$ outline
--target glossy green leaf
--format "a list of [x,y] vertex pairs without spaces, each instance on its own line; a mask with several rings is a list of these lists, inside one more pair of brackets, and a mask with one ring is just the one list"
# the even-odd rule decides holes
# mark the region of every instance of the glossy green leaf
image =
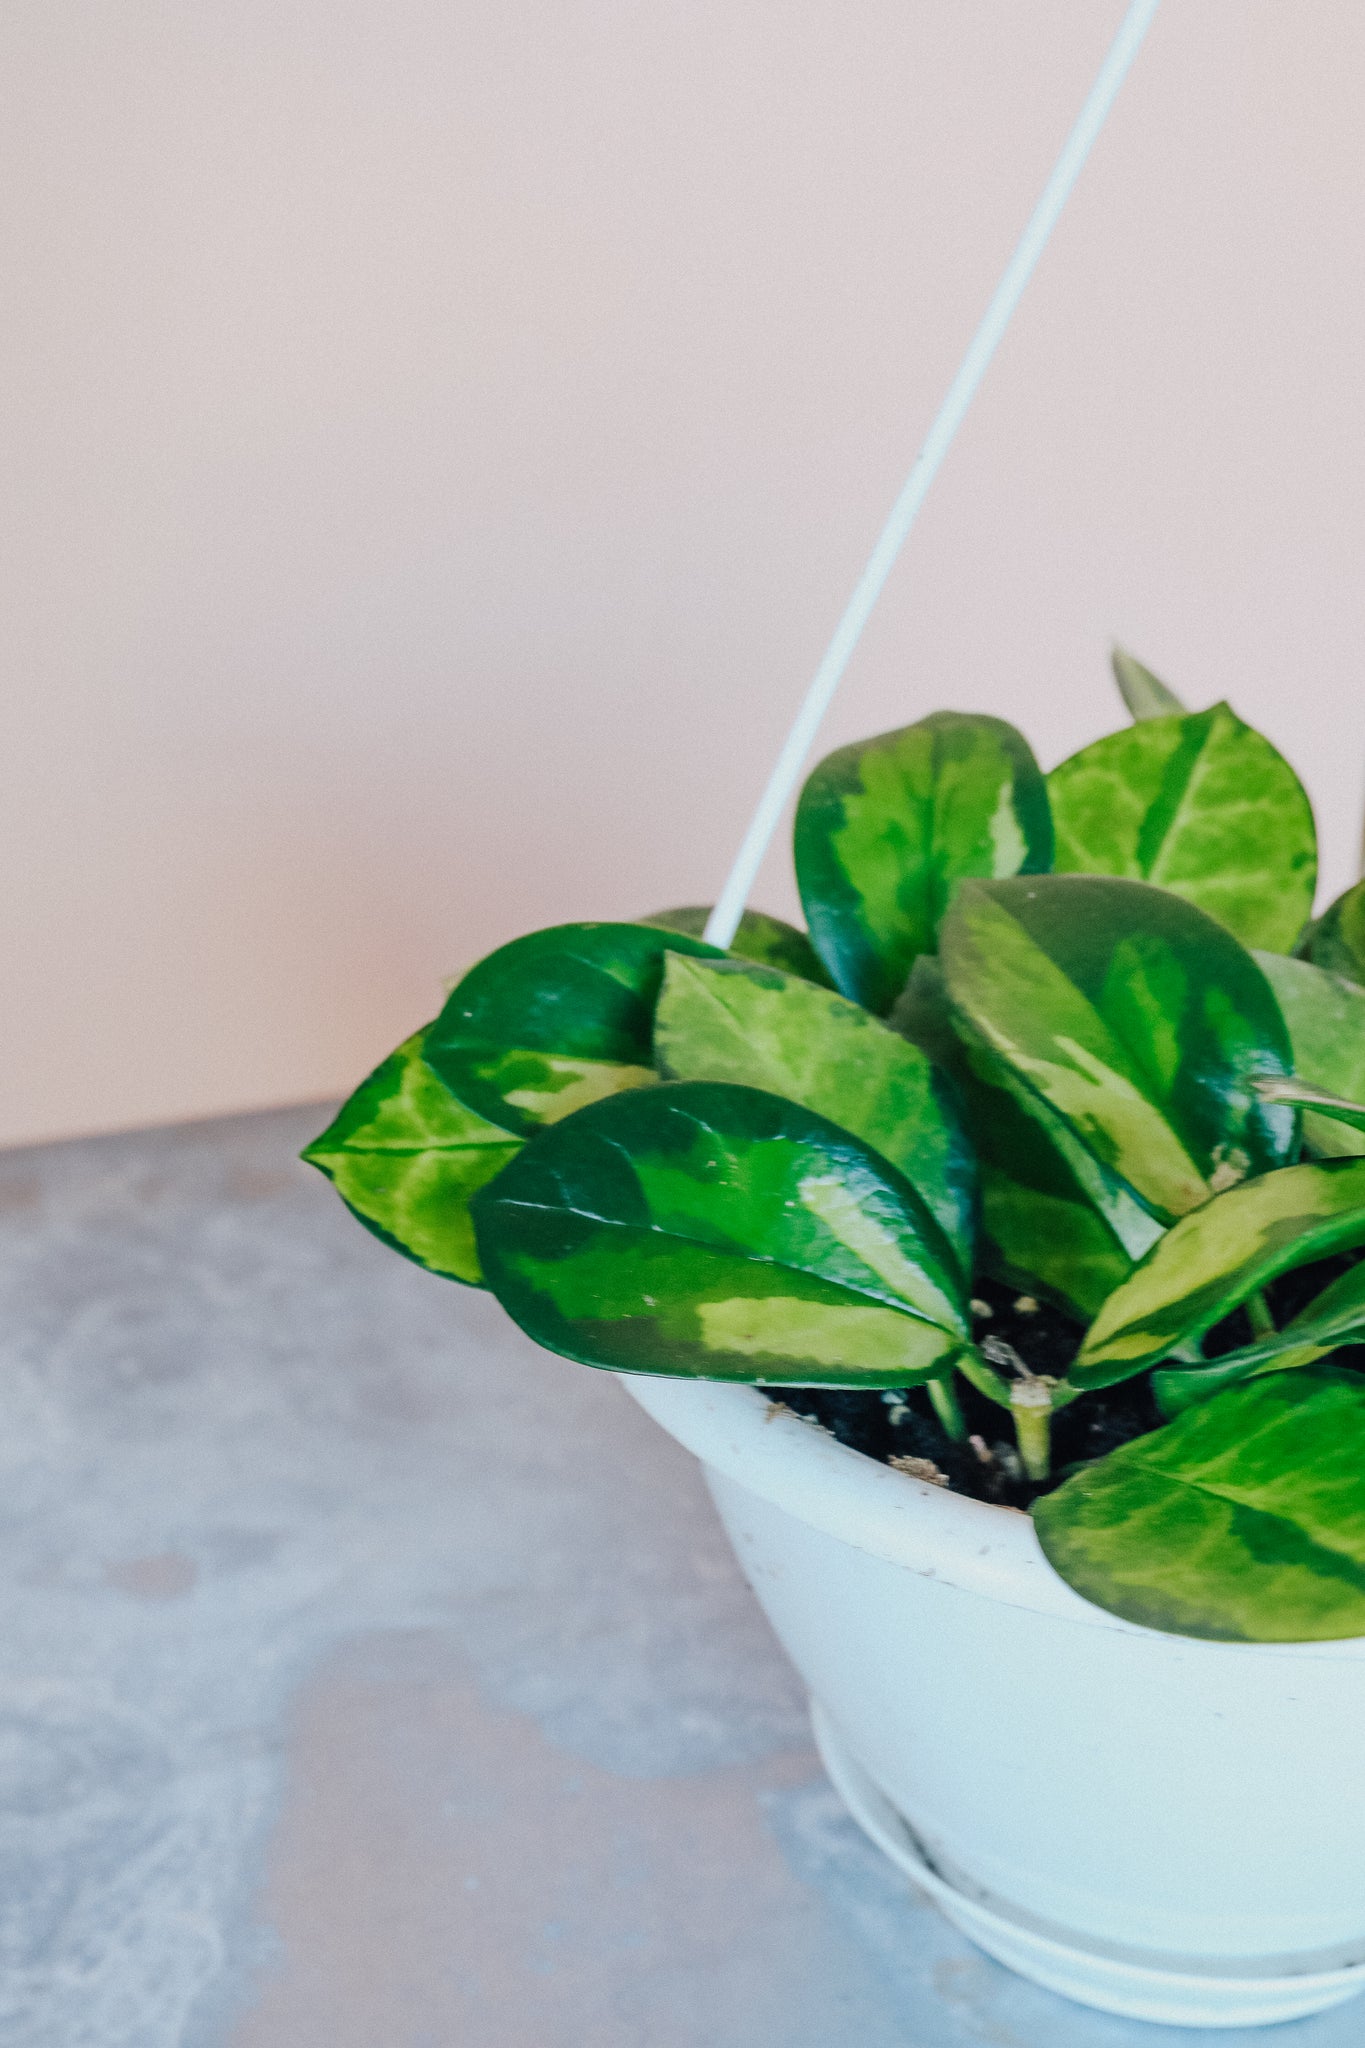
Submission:
[[[1304,961],[1260,951],[1255,956],[1275,992],[1290,1035],[1296,1076],[1312,1086],[1349,1101],[1365,1101],[1365,991],[1353,982]],[[1365,1134],[1310,1110],[1303,1115],[1303,1136],[1314,1152],[1325,1157],[1365,1155]]]
[[368,1077],[346,1102],[331,1125],[301,1155],[328,1177],[353,1213],[381,1239],[433,1272],[474,1286],[482,1283],[468,1206],[471,1196],[497,1174],[520,1149],[520,1140],[468,1109],[451,1095],[422,1059],[425,1030],[411,1036]]
[[1307,940],[1308,956],[1313,964],[1359,985],[1365,985],[1365,880],[1355,884],[1336,899],[1316,922]]
[[[824,987],[832,986],[807,934],[785,921],[762,911],[746,908],[728,950],[733,957],[773,966]],[[704,906],[688,906],[656,913],[641,921],[647,925],[701,939],[711,910]]]
[[1298,1134],[1293,1109],[1261,1100],[1256,1082],[1287,1077],[1292,1067],[1288,1038],[1272,991],[1254,960],[1223,927],[1177,896],[1142,883],[1101,877],[1042,876],[1005,881],[965,883],[942,928],[941,954],[950,1000],[974,1032],[1018,1077],[1065,1118],[1088,1148],[1164,1220],[1186,1212],[1216,1191],[1292,1157]]
[[960,1025],[955,1029],[939,962],[925,955],[917,963],[890,1020],[951,1075],[962,1103],[965,1125],[978,1159],[985,1265],[1000,1278],[1050,1298],[1087,1321],[1161,1234],[1162,1228],[1120,1179],[1098,1161],[1064,1120]]
[[1150,1379],[1156,1408],[1164,1419],[1172,1420],[1230,1388],[1268,1372],[1293,1369],[1327,1356],[1336,1346],[1303,1345],[1294,1349],[1257,1347],[1259,1355],[1251,1359],[1242,1351],[1226,1354],[1202,1368],[1176,1366],[1154,1369]]
[[1132,1266],[1100,1217],[1071,1189],[1059,1194],[1041,1190],[992,1166],[981,1166],[981,1227],[986,1246],[986,1267],[1006,1283],[1055,1302],[1082,1320],[1091,1315]]
[[489,1285],[520,1326],[545,1347],[592,1365],[646,1373],[803,1384],[895,1386],[917,1383],[945,1366],[969,1336],[960,1282],[949,1246],[927,1208],[904,1177],[869,1146],[802,1106],[740,1085],[681,1082],[609,1098],[542,1132],[474,1202],[477,1243]]
[[1019,1089],[1012,1075],[982,1047],[969,1046],[964,1059],[971,1080],[964,1085],[968,1130],[978,1138],[981,1223],[989,1263],[1000,1277],[1056,1300],[1085,1319],[1093,1315],[1160,1235],[1163,1228],[1115,1175],[1101,1165],[1049,1105]]
[[655,1082],[650,1049],[654,1006],[670,951],[715,958],[724,956],[694,938],[633,923],[583,923],[553,927],[521,937],[478,962],[456,985],[427,1035],[425,1058],[447,1087],[479,1114],[525,1135],[609,1094]]
[[723,1081],[746,1085],[801,1103],[871,1145],[910,1179],[952,1243],[963,1273],[970,1276],[974,1230],[975,1170],[950,1087],[923,1052],[849,1000],[774,969],[675,956],[668,963],[656,1014],[654,1049],[659,1070],[670,1079]]
[[957,884],[964,878],[1045,871],[1051,863],[1052,831],[1045,783],[1025,739],[998,718],[942,712],[906,728],[835,751],[816,767],[800,795],[795,822],[795,859],[798,884],[813,942],[840,992],[882,1015],[896,1002],[916,956],[933,951],[937,929]]
[[1153,1374],[1153,1390],[1163,1413],[1171,1417],[1228,1386],[1262,1372],[1289,1370],[1317,1361],[1365,1333],[1365,1261],[1360,1261],[1336,1279],[1274,1335],[1219,1357],[1196,1369],[1164,1369]]
[[1177,1347],[1195,1341],[1279,1274],[1334,1252],[1365,1245],[1365,1160],[1341,1160],[1292,1166],[1229,1191],[1174,1224],[1127,1281],[1110,1297],[1092,1324],[1068,1376],[1084,1389],[1109,1385],[1164,1359]]
[[1125,704],[1135,722],[1184,713],[1185,707],[1172,690],[1151,671],[1120,647],[1114,647],[1111,658],[1114,675]]
[[1040,1545],[1056,1570],[1083,1597],[1131,1622],[1175,1633],[1217,1640],[1263,1642],[1331,1640],[1365,1634],[1365,1375],[1322,1366],[1237,1386],[1082,1470],[1033,1506]]
[[1180,895],[1223,923],[1246,944],[1287,952],[1311,910],[1316,874],[1316,838],[1311,806],[1294,772],[1270,743],[1222,704],[1200,714],[1150,718],[1090,745],[1053,770],[1047,781],[1056,831],[1054,867],[1058,873],[1103,874],[1155,883]]

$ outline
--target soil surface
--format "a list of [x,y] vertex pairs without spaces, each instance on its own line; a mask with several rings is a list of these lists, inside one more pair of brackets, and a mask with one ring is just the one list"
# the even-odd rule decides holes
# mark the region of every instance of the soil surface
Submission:
[[[981,1395],[958,1374],[954,1385],[971,1434],[968,1444],[954,1444],[947,1436],[923,1387],[902,1392],[793,1387],[765,1388],[773,1398],[855,1450],[981,1500],[1023,1508],[1078,1469],[1165,1423],[1151,1394],[1149,1373],[1082,1396],[1053,1417],[1053,1479],[1040,1485],[1026,1480],[1020,1467],[1008,1412]],[[1010,1345],[1031,1372],[1063,1378],[1080,1344],[1085,1327],[1061,1310],[1003,1283],[977,1276],[972,1316],[978,1342],[990,1335]],[[1265,1290],[1279,1328],[1363,1255],[1352,1252],[1300,1267]],[[1239,1309],[1204,1338],[1204,1355],[1213,1358],[1253,1341],[1245,1313]],[[1340,1347],[1332,1363],[1365,1370],[1365,1344]]]

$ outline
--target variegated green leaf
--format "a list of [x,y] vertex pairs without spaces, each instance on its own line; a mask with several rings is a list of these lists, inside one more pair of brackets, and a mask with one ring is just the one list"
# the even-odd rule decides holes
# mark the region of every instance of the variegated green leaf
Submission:
[[489,1285],[518,1324],[545,1347],[590,1364],[641,1373],[805,1384],[903,1386],[940,1372],[968,1339],[961,1284],[950,1249],[928,1210],[904,1177],[869,1146],[804,1107],[746,1087],[684,1081],[610,1097],[543,1131],[475,1202],[477,1243]]
[[985,1263],[1000,1278],[1055,1300],[1087,1321],[1161,1234],[1162,1228],[1128,1188],[1084,1146],[1069,1124],[960,1024],[954,1028],[939,961],[924,955],[917,963],[890,1020],[951,1075],[962,1103],[967,1133],[977,1153]]
[[1163,1228],[1119,1177],[1103,1166],[1047,1102],[1020,1087],[1015,1076],[983,1047],[968,1043],[964,1052],[966,1117],[969,1133],[978,1134],[982,1232],[994,1257],[989,1260],[1000,1277],[1057,1300],[1084,1318],[1092,1316],[1161,1234]]
[[964,1275],[970,1276],[974,1230],[974,1166],[949,1086],[923,1052],[847,999],[771,968],[672,956],[668,963],[656,1014],[654,1049],[659,1070],[670,1079],[733,1082],[786,1097],[816,1111],[875,1148],[910,1179],[952,1242]]
[[1234,1387],[1084,1469],[1033,1506],[1040,1545],[1056,1570],[1083,1597],[1131,1622],[1183,1635],[1226,1641],[1275,1642],[1331,1640],[1365,1634],[1365,1375],[1319,1366]]
[[813,943],[841,993],[880,1014],[891,1009],[917,956],[933,950],[938,927],[957,884],[966,876],[1000,876],[1045,871],[1051,863],[1052,831],[1045,784],[1027,742],[1013,727],[993,717],[940,712],[910,727],[837,750],[815,767],[797,807],[794,850],[798,883]]
[[472,1195],[496,1175],[520,1149],[520,1140],[459,1103],[421,1058],[426,1031],[418,1031],[386,1059],[349,1098],[331,1125],[303,1151],[302,1157],[326,1175],[353,1213],[380,1238],[432,1272],[472,1285],[482,1284],[468,1205]]
[[987,1268],[1010,1285],[1052,1301],[1082,1319],[1090,1315],[1132,1267],[1102,1220],[1071,1190],[1059,1194],[1038,1189],[989,1165],[981,1169],[981,1227],[987,1247]]
[[[1365,1101],[1365,988],[1304,961],[1262,951],[1255,956],[1275,992],[1290,1035],[1296,1075],[1312,1087],[1351,1101]],[[1306,1111],[1303,1117],[1303,1136],[1315,1153],[1323,1157],[1356,1156],[1365,1153],[1365,1135],[1340,1121]]]
[[1359,1262],[1331,1283],[1280,1331],[1193,1369],[1162,1369],[1153,1374],[1153,1390],[1163,1414],[1173,1416],[1233,1384],[1266,1371],[1291,1370],[1316,1361],[1365,1333],[1365,1261]]
[[1091,873],[1153,882],[1180,895],[1223,923],[1246,944],[1287,952],[1311,910],[1316,874],[1316,835],[1310,803],[1293,771],[1271,744],[1222,704],[1200,714],[1150,718],[1090,745],[1053,770],[1047,781],[1056,831],[1054,867],[1058,873]]
[[428,1033],[424,1057],[448,1088],[477,1112],[523,1135],[607,1095],[655,1082],[650,1049],[654,1007],[669,952],[720,958],[724,955],[694,938],[632,923],[583,923],[548,928],[517,939],[483,959],[458,982]]
[[1183,714],[1185,707],[1175,693],[1151,671],[1120,647],[1114,647],[1111,658],[1114,675],[1125,704],[1134,720],[1138,721]]
[[1365,985],[1365,880],[1355,884],[1336,899],[1316,922],[1307,941],[1308,957],[1316,966],[1343,977],[1357,985]]
[[[827,988],[832,984],[806,933],[781,919],[761,911],[746,908],[728,950],[733,957],[770,965]],[[711,911],[706,906],[688,906],[656,913],[641,921],[649,926],[701,938]]]
[[1145,884],[1115,878],[1040,876],[1006,881],[965,883],[942,928],[941,954],[950,1000],[975,1035],[1026,1085],[1066,1119],[1089,1150],[1165,1221],[1199,1205],[1209,1194],[1291,1158],[1299,1134],[1293,1109],[1261,1100],[1256,1083],[1291,1073],[1289,1041],[1273,993],[1253,959],[1223,927],[1177,896]]
[[1092,1324],[1068,1376],[1084,1389],[1112,1384],[1163,1360],[1175,1349],[1195,1341],[1279,1274],[1333,1253],[1365,1244],[1365,1160],[1341,1160],[1291,1166],[1228,1191],[1173,1225],[1127,1281],[1109,1298]]

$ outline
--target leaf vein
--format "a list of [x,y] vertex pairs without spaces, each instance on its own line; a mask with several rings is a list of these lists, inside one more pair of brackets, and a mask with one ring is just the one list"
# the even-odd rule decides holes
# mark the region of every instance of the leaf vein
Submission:
[[1135,1456],[1131,1461],[1132,1467],[1169,1483],[1186,1487],[1191,1491],[1223,1502],[1266,1521],[1283,1524],[1298,1531],[1313,1548],[1332,1558],[1339,1558],[1351,1565],[1365,1577],[1365,1561],[1357,1552],[1331,1544],[1310,1533],[1288,1515],[1257,1504],[1254,1500],[1206,1481],[1154,1464]]
[[958,1335],[899,1296],[858,1289],[767,1253],[754,1252],[659,1224],[630,1222],[589,1212],[575,1205],[536,1203],[517,1198],[500,1198],[499,1207],[559,1218],[570,1216],[609,1229],[650,1234],[708,1251],[730,1255],[750,1264],[759,1264],[807,1279],[813,1279],[848,1296],[851,1302],[878,1302],[907,1317],[954,1336]]

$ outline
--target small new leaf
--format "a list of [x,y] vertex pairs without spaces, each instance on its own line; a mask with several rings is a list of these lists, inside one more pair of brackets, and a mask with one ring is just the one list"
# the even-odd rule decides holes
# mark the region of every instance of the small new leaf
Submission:
[[1135,722],[1184,713],[1186,707],[1165,683],[1123,648],[1115,646],[1111,658],[1114,676],[1126,706]]

